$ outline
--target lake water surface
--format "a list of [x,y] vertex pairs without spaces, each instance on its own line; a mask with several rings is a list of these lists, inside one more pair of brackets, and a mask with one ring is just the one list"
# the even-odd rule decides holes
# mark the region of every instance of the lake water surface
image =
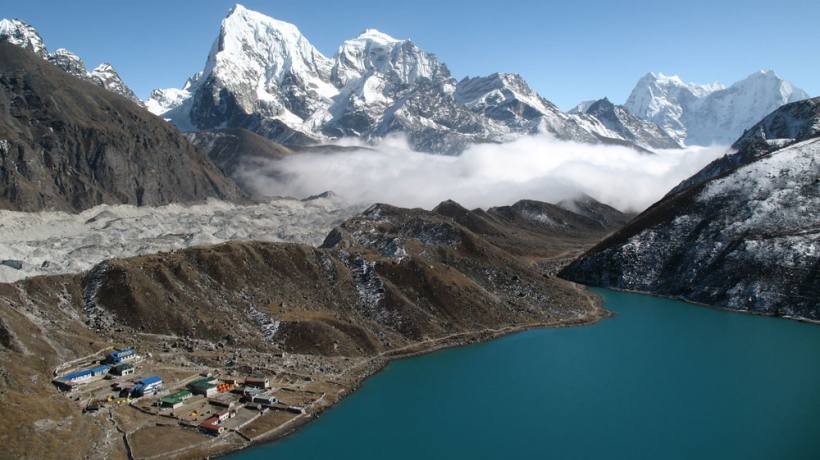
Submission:
[[654,297],[596,289],[616,316],[591,326],[527,331],[484,343],[390,363],[385,370],[365,382],[361,389],[293,436],[230,456],[232,460],[287,459],[679,459],[820,459],[820,326],[785,320],[725,312]]

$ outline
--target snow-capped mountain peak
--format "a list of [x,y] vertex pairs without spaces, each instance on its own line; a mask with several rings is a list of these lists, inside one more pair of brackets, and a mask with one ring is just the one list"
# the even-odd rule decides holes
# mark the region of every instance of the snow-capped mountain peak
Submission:
[[87,74],[86,68],[81,58],[72,52],[64,48],[60,48],[49,54],[47,58],[49,62],[67,72],[78,77],[85,78]]
[[657,124],[678,141],[699,145],[718,143],[728,144],[768,113],[786,103],[807,98],[807,94],[770,70],[762,70],[728,87],[715,83],[703,85],[685,82],[676,75],[648,73],[638,81],[624,106],[634,115]]
[[213,46],[206,65],[205,74],[219,79],[222,84],[228,86],[259,82],[259,92],[265,92],[293,77],[301,78],[307,86],[311,86],[323,96],[328,97],[335,95],[336,91],[328,82],[331,65],[330,60],[320,53],[304,36],[295,25],[263,15],[237,4],[222,21],[219,35]]
[[586,100],[582,101],[567,112],[571,114],[584,113],[588,110],[588,108],[600,100],[601,99],[592,99],[590,100]]
[[557,111],[556,107],[532,90],[523,78],[519,74],[498,72],[485,77],[465,78],[458,83],[456,94],[456,100],[474,110],[483,110],[489,107],[497,107],[510,104],[515,101],[525,104],[528,108],[523,111],[521,115],[525,118],[532,118],[547,113]]
[[28,49],[43,58],[47,58],[48,54],[47,49],[42,38],[34,27],[18,19],[0,19],[0,41],[7,41],[15,45]]
[[81,58],[72,52],[64,48],[60,48],[49,54],[41,37],[34,27],[17,19],[0,19],[0,41],[7,41],[12,44],[32,51],[40,57],[64,71],[77,77],[94,83],[110,91],[125,97],[142,106],[142,103],[120,77],[110,64],[102,64],[90,72],[86,71],[85,65]]
[[98,85],[114,93],[118,94],[131,100],[136,103],[141,105],[142,103],[129,87],[125,83],[115,69],[110,63],[102,63],[87,74],[87,77]]
[[254,129],[261,134],[278,139],[316,139],[308,119],[318,112],[324,111],[338,91],[330,82],[331,61],[313,46],[295,25],[256,12],[237,4],[221,22],[219,32],[209,54],[201,77],[195,78],[189,88],[180,91],[164,90],[153,93],[149,105],[155,113],[167,107],[169,111],[161,114],[184,129],[207,129],[225,125],[225,119],[244,120],[257,116]]
[[623,107],[612,103],[607,97],[587,104],[582,113],[593,117],[602,124],[611,132],[608,136],[614,138],[620,138],[633,143],[648,150],[659,149],[673,149],[682,147],[679,143],[671,137],[656,124],[646,121],[632,114]]
[[383,79],[392,80],[403,85],[410,85],[423,78],[430,79],[451,79],[450,74],[445,65],[439,62],[435,56],[420,49],[411,40],[400,40],[375,29],[366,29],[355,38],[345,41],[338,49],[333,58],[332,81],[339,89],[354,81],[368,78],[374,74],[381,74]]
[[398,42],[403,41],[395,38],[385,33],[373,28],[367,28],[358,35],[355,39],[361,40],[365,40],[376,43],[389,44]]

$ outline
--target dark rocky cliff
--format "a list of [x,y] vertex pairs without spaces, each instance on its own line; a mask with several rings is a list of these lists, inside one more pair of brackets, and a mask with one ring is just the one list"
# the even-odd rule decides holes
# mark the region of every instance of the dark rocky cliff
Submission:
[[0,43],[0,187],[0,208],[28,211],[48,209],[78,211],[104,203],[121,203],[139,205],[159,205],[168,203],[201,201],[211,197],[232,200],[239,199],[241,194],[235,184],[223,174],[174,127],[122,97],[73,76],[41,59],[31,52],[8,43]]

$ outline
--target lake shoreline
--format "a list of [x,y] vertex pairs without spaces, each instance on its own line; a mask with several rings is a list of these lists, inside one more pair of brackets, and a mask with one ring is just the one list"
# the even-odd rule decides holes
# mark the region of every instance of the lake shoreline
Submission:
[[[820,402],[816,396],[805,399],[806,387],[820,382],[820,373],[806,368],[820,343],[819,330],[788,321],[768,321],[721,308],[692,308],[690,303],[655,296],[594,288],[590,292],[602,297],[606,309],[613,312],[617,321],[603,321],[591,328],[538,327],[534,324],[460,337],[460,345],[535,328],[531,333],[458,351],[430,354],[446,343],[426,344],[424,351],[409,348],[379,362],[373,373],[359,381],[356,389],[373,376],[365,391],[350,399],[319,424],[297,434],[308,423],[290,427],[287,435],[298,434],[281,444],[282,435],[254,444],[248,452],[236,454],[236,460],[257,460],[272,458],[383,458],[392,452],[397,460],[464,456],[490,458],[541,458],[546,455],[627,458],[640,446],[650,457],[683,460],[697,456],[704,458],[816,458],[820,445],[805,424],[806,411]],[[543,443],[498,444],[496,435],[511,441],[543,436]],[[393,365],[385,372],[377,372],[391,360],[424,354],[429,356]],[[588,435],[583,428],[589,428],[600,443],[582,443]],[[658,419],[665,414],[675,415],[661,424]],[[411,444],[421,436],[426,443]],[[772,414],[764,418],[754,417],[759,413]],[[760,387],[780,390],[761,392]]]
[[536,329],[565,328],[593,325],[605,319],[613,317],[615,313],[604,308],[602,297],[580,284],[583,293],[595,306],[594,315],[584,318],[577,318],[547,322],[539,322],[510,326],[489,330],[471,331],[413,344],[394,350],[390,350],[371,358],[366,363],[347,370],[345,374],[361,371],[352,377],[352,385],[337,395],[336,399],[329,404],[322,405],[312,412],[303,414],[300,419],[283,430],[281,426],[273,429],[256,437],[243,447],[213,455],[208,458],[228,458],[232,455],[263,445],[273,444],[299,432],[313,422],[319,420],[326,411],[340,404],[349,396],[358,391],[367,380],[376,375],[392,362],[430,354],[447,349],[454,349],[491,341],[505,336]]
[[625,288],[584,285],[587,288],[594,288],[605,289],[620,292],[643,295],[664,299],[683,302],[692,305],[708,309],[770,318],[786,320],[816,325],[820,325],[820,320],[816,320],[797,316],[784,315],[780,315],[772,313],[759,312],[750,310],[743,310],[730,307],[709,304],[688,299],[682,296],[665,295],[651,292],[629,289]]

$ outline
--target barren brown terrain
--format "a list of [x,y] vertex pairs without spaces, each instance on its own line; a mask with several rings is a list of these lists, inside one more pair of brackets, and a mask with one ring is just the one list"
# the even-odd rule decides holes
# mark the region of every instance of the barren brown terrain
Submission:
[[[616,226],[538,202],[522,202],[510,207],[469,211],[450,201],[431,211],[375,205],[331,232],[321,248],[285,243],[236,242],[103,262],[84,274],[32,278],[0,287],[0,416],[17,428],[0,433],[3,458],[197,458],[231,451],[290,433],[356,389],[362,381],[392,359],[488,339],[526,328],[586,324],[607,316],[592,293],[554,276],[554,266],[588,247]],[[279,403],[269,409],[242,402],[236,388],[234,414],[221,424],[226,430],[217,437],[203,433],[196,426],[221,411],[211,399],[196,395],[174,410],[160,407],[159,398],[182,389],[204,374],[219,382],[235,380],[233,376],[265,375]],[[65,394],[50,381],[70,371],[92,366],[113,348],[132,346],[143,356],[132,375],[88,382]],[[112,391],[114,383],[126,386],[148,375],[160,375],[164,384],[160,394],[125,400]]]

